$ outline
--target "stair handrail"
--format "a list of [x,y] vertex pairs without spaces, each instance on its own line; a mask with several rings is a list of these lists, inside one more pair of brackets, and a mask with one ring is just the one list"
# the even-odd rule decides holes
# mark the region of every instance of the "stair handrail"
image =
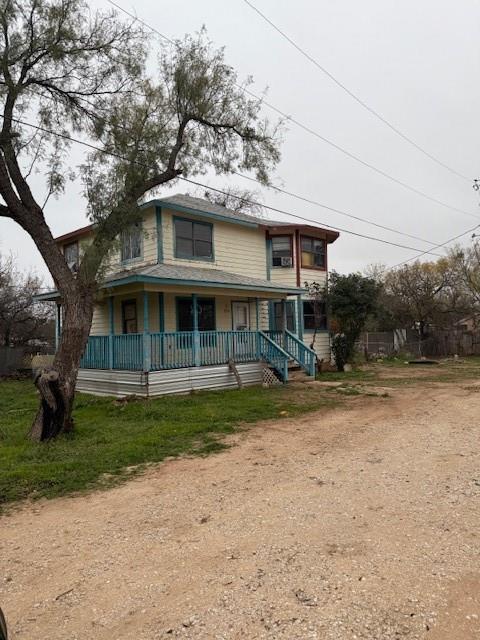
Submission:
[[298,337],[288,330],[285,330],[285,335],[296,343],[299,349],[303,351],[303,353],[309,357],[305,359],[305,362],[302,362],[292,353],[286,348],[287,353],[297,361],[307,373],[308,375],[315,376],[315,366],[317,355],[315,351],[309,347],[301,340]]
[[263,331],[259,330],[258,333],[260,337],[264,339],[267,343],[282,360],[280,369],[271,358],[268,358],[268,354],[264,354],[260,348],[260,355],[265,358],[266,361],[277,369],[279,373],[282,377],[284,382],[288,382],[288,362],[291,356],[283,349],[279,345],[269,338]]

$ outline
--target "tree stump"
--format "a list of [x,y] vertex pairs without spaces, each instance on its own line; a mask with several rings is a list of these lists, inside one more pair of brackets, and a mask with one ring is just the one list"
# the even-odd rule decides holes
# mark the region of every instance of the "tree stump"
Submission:
[[41,398],[41,404],[34,422],[30,431],[30,436],[32,440],[39,442],[51,439],[55,437],[64,429],[65,409],[65,404],[59,381],[59,372],[50,367],[39,370],[36,374],[34,379],[34,383],[40,394]]

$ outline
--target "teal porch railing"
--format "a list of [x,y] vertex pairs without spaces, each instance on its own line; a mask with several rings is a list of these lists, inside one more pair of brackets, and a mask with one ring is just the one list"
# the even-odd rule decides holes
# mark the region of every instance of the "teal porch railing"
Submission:
[[90,336],[81,363],[81,368],[100,369],[112,369],[146,371],[154,371],[212,365],[225,364],[232,360],[237,363],[253,362],[262,359],[277,370],[284,381],[288,380],[288,354],[265,334],[259,331],[187,331],[138,334],[128,334],[101,336]]
[[308,347],[299,338],[289,331],[272,330],[264,332],[273,340],[277,344],[296,362],[305,370],[307,374],[313,376],[315,375],[316,355],[315,351]]
[[258,333],[259,353],[260,357],[264,360],[277,371],[284,382],[288,382],[288,365],[290,357],[285,351],[264,332],[260,331]]

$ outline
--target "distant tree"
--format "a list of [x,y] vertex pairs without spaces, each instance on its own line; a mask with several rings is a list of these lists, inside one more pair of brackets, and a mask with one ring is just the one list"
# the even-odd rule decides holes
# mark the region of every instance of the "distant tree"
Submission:
[[459,268],[458,262],[449,258],[443,258],[433,262],[421,262],[417,261],[388,272],[384,284],[390,311],[398,328],[411,328],[417,330],[420,352],[422,343],[428,337],[430,329],[448,327],[461,318],[471,307],[471,301],[466,293],[465,288],[457,276]]
[[[46,263],[63,303],[62,335],[49,380],[58,380],[58,398],[51,411],[43,411],[43,403],[32,426],[32,438],[47,439],[72,428],[72,410],[79,364],[89,336],[98,281],[119,234],[141,219],[139,204],[148,193],[180,177],[205,173],[208,163],[219,175],[248,170],[264,183],[279,159],[278,128],[261,117],[261,101],[249,98],[237,80],[236,72],[225,62],[223,50],[215,50],[203,33],[165,46],[156,75],[148,78],[145,65],[147,37],[137,28],[118,19],[115,13],[93,12],[85,0],[0,0],[0,197],[0,215],[14,220],[30,235]],[[91,221],[95,224],[95,237],[81,258],[76,273],[72,273],[45,220],[44,207],[49,196],[65,189],[66,179],[74,170],[82,176]],[[87,140],[99,150],[92,150],[81,167],[74,166],[68,150],[72,133]],[[29,178],[40,162],[46,173],[46,195],[38,190]],[[34,131],[24,123],[31,120],[42,129]]]
[[335,324],[336,332],[332,339],[332,349],[338,371],[344,371],[344,365],[352,359],[355,349],[355,345],[369,317],[376,313],[377,309],[380,286],[374,279],[363,276],[357,272],[345,275],[332,271],[329,276],[326,294],[326,299],[329,315]]
[[263,213],[262,205],[258,202],[261,197],[258,192],[231,186],[228,186],[221,189],[222,193],[220,191],[207,190],[202,193],[203,197],[213,203],[227,208],[239,213],[251,214],[260,217]]
[[0,257],[0,344],[7,346],[24,345],[35,339],[44,341],[47,336],[52,323],[53,315],[52,310],[49,306],[36,303],[34,298],[41,292],[42,281],[36,274],[20,272],[12,258],[4,259]]

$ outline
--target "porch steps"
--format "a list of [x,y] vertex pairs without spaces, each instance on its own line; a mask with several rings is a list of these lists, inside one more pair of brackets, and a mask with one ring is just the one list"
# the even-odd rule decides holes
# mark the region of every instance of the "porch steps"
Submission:
[[296,364],[289,364],[288,369],[288,382],[300,383],[310,381],[314,379],[314,377],[307,374],[307,372],[301,367]]

